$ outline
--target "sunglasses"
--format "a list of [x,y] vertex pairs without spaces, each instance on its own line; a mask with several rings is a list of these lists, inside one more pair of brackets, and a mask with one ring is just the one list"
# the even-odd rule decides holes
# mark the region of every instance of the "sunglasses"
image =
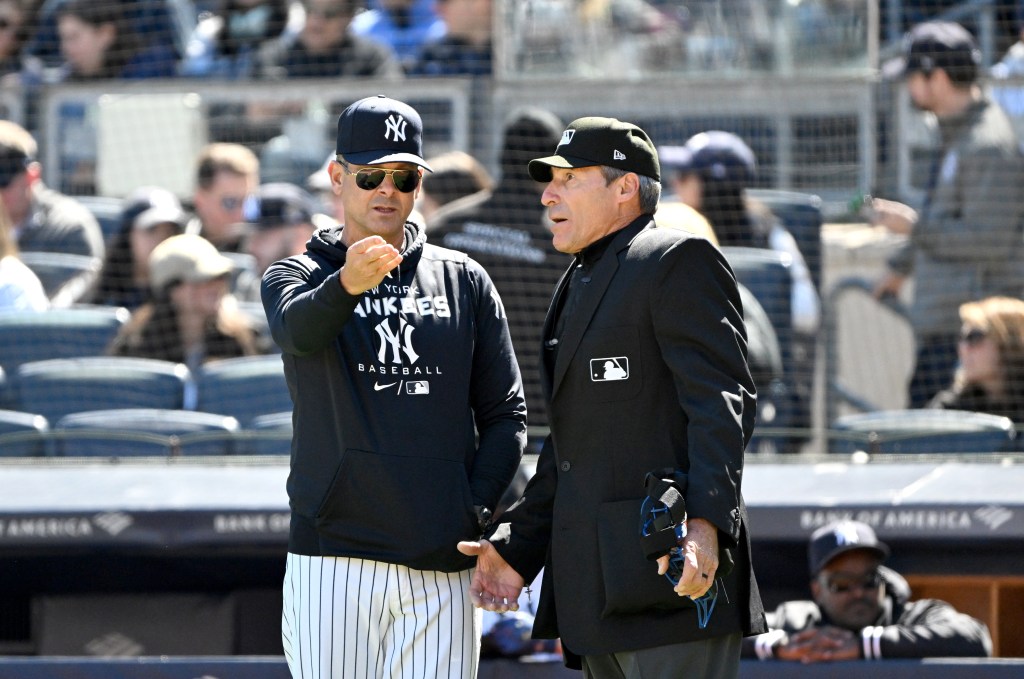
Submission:
[[6,31],[11,29],[15,29],[19,27],[17,24],[10,19],[6,17],[0,17],[0,31]]
[[372,190],[378,188],[383,182],[386,176],[390,175],[397,190],[403,193],[409,193],[415,190],[419,185],[421,176],[418,170],[408,169],[363,168],[355,172],[346,172],[346,174],[355,176],[355,182],[358,187],[364,190]]
[[988,333],[978,328],[973,328],[961,333],[959,337],[959,341],[969,346],[975,346],[987,339]]
[[876,571],[861,578],[850,578],[846,577],[828,578],[826,581],[826,585],[829,591],[834,594],[846,594],[856,589],[860,589],[864,591],[875,591],[882,585],[882,578],[879,572]]

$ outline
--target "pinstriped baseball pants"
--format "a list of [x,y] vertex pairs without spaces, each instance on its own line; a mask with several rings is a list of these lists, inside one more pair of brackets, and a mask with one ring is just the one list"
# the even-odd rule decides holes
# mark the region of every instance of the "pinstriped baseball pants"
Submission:
[[288,553],[283,591],[282,636],[285,656],[293,679],[476,679],[480,648],[481,612],[470,604],[468,590],[473,570],[451,573],[417,570],[393,564],[352,558],[307,556]]

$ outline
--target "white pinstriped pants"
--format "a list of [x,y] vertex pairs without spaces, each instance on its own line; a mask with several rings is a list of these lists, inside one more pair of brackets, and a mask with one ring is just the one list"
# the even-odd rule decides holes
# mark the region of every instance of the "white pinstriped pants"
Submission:
[[468,590],[473,570],[451,573],[417,570],[398,565],[354,558],[306,556],[288,553],[283,591],[282,636],[285,656],[293,679],[476,679],[480,648],[481,612],[470,604]]

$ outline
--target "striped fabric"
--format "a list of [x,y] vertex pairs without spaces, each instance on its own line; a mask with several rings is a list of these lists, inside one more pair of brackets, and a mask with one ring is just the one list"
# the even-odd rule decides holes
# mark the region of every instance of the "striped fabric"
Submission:
[[480,648],[481,612],[472,607],[467,594],[473,570],[451,573],[417,570],[398,565],[354,558],[306,556],[288,553],[283,594],[282,635],[285,655],[293,679],[393,679],[476,678]]

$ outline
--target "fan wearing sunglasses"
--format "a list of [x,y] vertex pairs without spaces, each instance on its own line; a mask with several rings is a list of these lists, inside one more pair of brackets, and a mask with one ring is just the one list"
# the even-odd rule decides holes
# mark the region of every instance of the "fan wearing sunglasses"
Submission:
[[336,158],[328,166],[332,189],[344,205],[344,224],[315,231],[302,254],[274,262],[263,276],[261,294],[273,337],[282,349],[286,377],[294,403],[294,434],[288,491],[293,509],[285,578],[282,628],[284,651],[293,677],[322,677],[321,668],[332,667],[331,676],[476,677],[482,618],[468,602],[474,560],[458,552],[457,543],[478,538],[519,465],[526,439],[526,409],[521,379],[500,297],[483,268],[465,254],[428,244],[423,226],[410,218],[424,170],[421,117],[410,105],[381,96],[360,99],[339,117]]
[[948,603],[935,599],[910,600],[910,590],[905,578],[883,565],[891,549],[878,539],[873,529],[862,521],[842,520],[822,526],[812,534],[808,550],[811,575],[810,588],[813,600],[785,602],[767,616],[770,632],[743,640],[743,657],[765,660],[786,660],[806,663],[896,658],[961,657],[987,657],[992,655],[992,643],[988,629],[983,623],[958,611]]
[[1024,299],[996,296],[960,305],[961,330],[958,340],[959,366],[954,375],[951,387],[941,392],[930,402],[929,407],[980,412],[1008,417],[1016,423],[1024,423]]

